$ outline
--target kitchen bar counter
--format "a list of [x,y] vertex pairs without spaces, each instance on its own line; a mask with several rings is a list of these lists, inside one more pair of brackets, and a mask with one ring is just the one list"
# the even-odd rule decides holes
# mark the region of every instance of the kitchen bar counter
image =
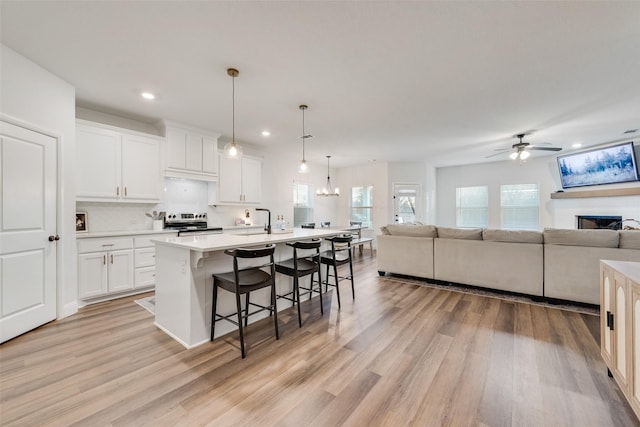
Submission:
[[[156,290],[155,325],[189,349],[209,341],[210,337],[213,273],[230,271],[233,269],[231,256],[224,254],[224,250],[241,247],[254,247],[272,243],[276,244],[275,262],[292,257],[292,249],[286,246],[287,242],[334,236],[345,232],[341,230],[321,229],[293,229],[266,234],[245,235],[223,234],[160,238],[154,240],[156,244]],[[235,296],[228,292],[220,291],[218,297],[218,311],[224,314],[235,313]],[[291,290],[291,278],[277,274],[276,281],[279,295]],[[252,293],[252,299],[261,304],[267,304],[270,298],[267,288]],[[221,322],[216,325],[216,337],[223,335],[235,329],[235,326],[227,322]],[[279,299],[279,311],[292,305]],[[266,312],[248,319],[252,322],[269,315]]]

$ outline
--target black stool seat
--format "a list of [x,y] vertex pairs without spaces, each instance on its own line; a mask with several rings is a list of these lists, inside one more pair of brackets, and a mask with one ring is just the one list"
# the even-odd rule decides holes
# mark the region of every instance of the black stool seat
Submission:
[[[213,290],[211,336],[211,341],[214,340],[216,322],[223,320],[227,321],[238,326],[242,358],[246,358],[243,324],[247,327],[249,316],[267,310],[274,316],[274,326],[276,339],[279,339],[276,298],[275,273],[275,264],[274,259],[275,245],[271,244],[261,248],[253,249],[240,248],[231,250],[224,250],[225,254],[233,256],[233,271],[213,274]],[[236,313],[228,315],[221,315],[217,313],[217,300],[218,288],[234,293],[236,297]],[[271,287],[271,299],[269,305],[262,305],[250,302],[250,293],[256,290]],[[261,265],[240,269],[238,259],[261,259],[267,258],[268,262]],[[240,296],[245,294],[245,306],[243,315]],[[250,313],[250,307],[258,308]],[[237,321],[233,320],[234,315],[237,315]],[[269,271],[263,271],[267,267]]]
[[[283,298],[297,304],[299,325],[301,328],[302,324],[300,305],[300,289],[304,290],[303,295],[309,295],[309,299],[313,297],[313,292],[318,292],[320,295],[320,302],[321,314],[323,314],[322,288],[321,287],[322,283],[320,269],[320,247],[322,243],[320,239],[313,239],[309,241],[300,241],[286,244],[293,248],[293,258],[279,262],[274,266],[277,272],[293,278],[293,291],[282,295],[278,295],[279,298]],[[309,283],[308,287],[301,286],[298,278],[310,275]],[[314,289],[314,274],[318,272],[318,290]]]
[[[340,280],[350,280],[351,284],[353,300],[355,297],[355,293],[351,251],[351,243],[353,236],[349,234],[324,239],[331,242],[331,250],[323,252],[320,257],[321,263],[326,265],[325,286],[325,291],[327,291],[329,286],[334,286],[336,289],[336,293],[339,307],[341,307],[340,293],[338,284]],[[349,271],[347,275],[339,276],[338,271],[338,266],[349,264]],[[335,280],[334,284],[329,283],[329,277],[333,276]],[[330,267],[333,267],[333,275],[329,274]]]
[[[271,280],[271,275],[264,271],[259,269],[251,269],[238,272],[238,286],[241,294],[247,293],[265,287],[265,283]],[[231,292],[236,292],[235,272],[228,272],[226,273],[213,274],[217,282],[217,286]]]
[[[303,276],[309,274],[313,272],[318,271],[318,266],[315,262],[305,259],[298,259],[297,266],[297,272],[299,276]],[[296,267],[294,259],[289,259],[276,263],[276,271],[283,274],[290,276],[294,276],[296,273]]]

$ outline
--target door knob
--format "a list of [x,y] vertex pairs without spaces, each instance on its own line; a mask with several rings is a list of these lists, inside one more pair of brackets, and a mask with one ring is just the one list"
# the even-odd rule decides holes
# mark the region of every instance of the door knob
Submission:
[[51,242],[55,241],[59,241],[60,240],[60,236],[58,235],[52,236],[54,235],[50,235],[48,238],[49,241]]

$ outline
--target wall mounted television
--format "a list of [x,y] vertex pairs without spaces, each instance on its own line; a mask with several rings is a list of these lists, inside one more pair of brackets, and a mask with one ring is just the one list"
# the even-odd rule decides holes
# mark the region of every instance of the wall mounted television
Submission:
[[557,159],[563,189],[577,187],[619,183],[636,181],[640,180],[637,165],[633,142],[627,142],[621,144],[560,156]]

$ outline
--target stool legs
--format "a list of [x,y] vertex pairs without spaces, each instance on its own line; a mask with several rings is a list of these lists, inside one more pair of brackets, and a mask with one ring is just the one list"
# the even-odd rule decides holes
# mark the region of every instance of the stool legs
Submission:
[[211,341],[215,340],[214,339],[215,327],[216,320],[217,306],[217,284],[215,279],[214,277],[213,284],[212,309],[211,326]]
[[[240,299],[240,294],[236,293],[236,302],[237,310],[238,324],[240,340],[242,358],[246,357],[244,341],[244,334],[242,320],[242,316],[243,318]],[[246,297],[248,300],[249,293],[247,293]],[[248,306],[247,308],[247,314],[248,312]],[[247,318],[244,319],[247,321]]]

